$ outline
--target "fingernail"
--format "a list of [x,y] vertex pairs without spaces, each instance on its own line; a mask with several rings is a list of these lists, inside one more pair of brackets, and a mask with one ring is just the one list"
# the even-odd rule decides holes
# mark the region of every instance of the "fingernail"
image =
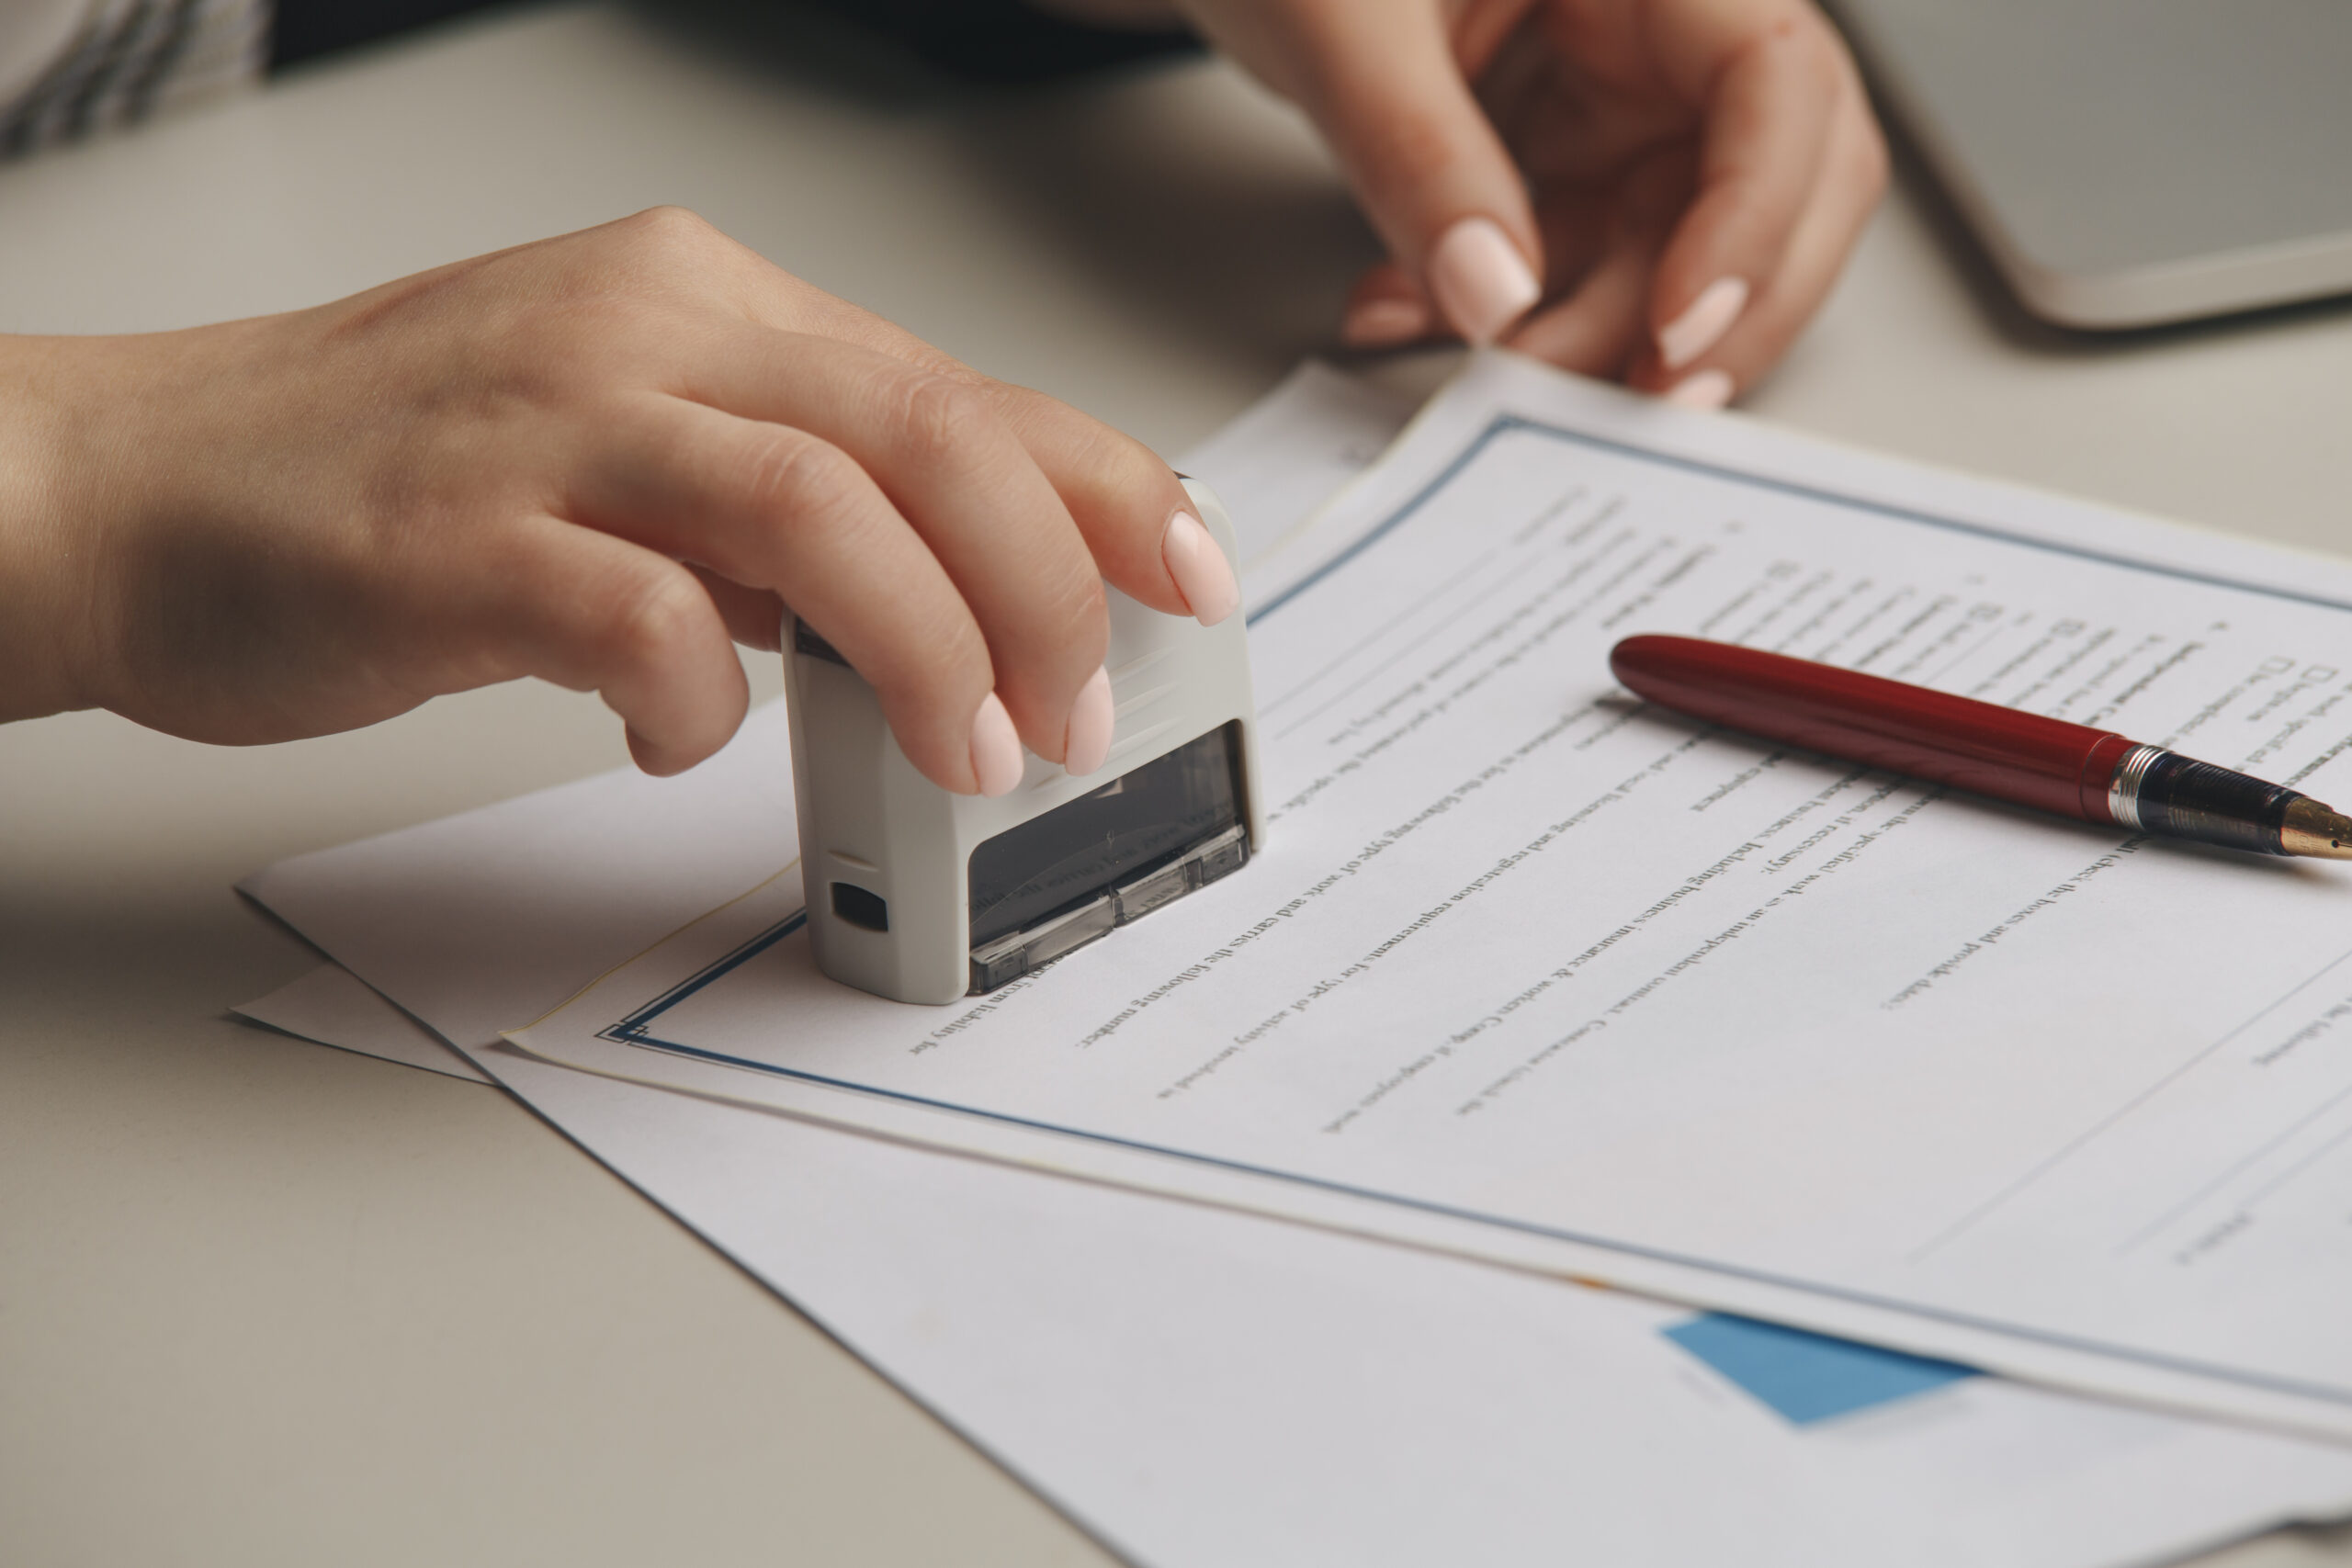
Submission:
[[991,797],[1002,796],[1018,786],[1025,770],[1022,746],[1017,731],[1001,700],[992,691],[985,696],[975,714],[971,730],[971,760],[981,795]]
[[1214,626],[1228,616],[1238,604],[1239,592],[1234,572],[1224,553],[1203,524],[1190,513],[1179,510],[1170,519],[1163,537],[1163,560],[1188,608],[1203,626]]
[[1472,344],[1489,344],[1539,300],[1541,288],[1528,264],[1501,227],[1490,219],[1479,216],[1462,219],[1447,231],[1430,254],[1428,270],[1429,285],[1444,314]]
[[1715,345],[1739,317],[1749,299],[1749,287],[1744,279],[1724,276],[1709,285],[1678,318],[1658,332],[1661,358],[1667,369],[1679,369],[1691,363]]
[[1384,347],[1412,342],[1429,335],[1433,324],[1427,306],[1415,299],[1380,298],[1364,300],[1347,310],[1339,332],[1343,344],[1359,347]]
[[1070,775],[1082,776],[1094,773],[1104,764],[1112,741],[1114,724],[1114,708],[1107,670],[1098,669],[1079,694],[1070,712],[1066,735],[1064,767]]
[[1708,368],[1695,373],[1677,384],[1663,395],[1665,400],[1687,408],[1704,411],[1722,410],[1731,401],[1735,389],[1734,380],[1728,373],[1719,368]]

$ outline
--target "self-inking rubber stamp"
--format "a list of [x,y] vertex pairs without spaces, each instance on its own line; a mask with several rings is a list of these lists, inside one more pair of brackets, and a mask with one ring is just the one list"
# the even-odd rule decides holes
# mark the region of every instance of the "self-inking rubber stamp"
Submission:
[[[1235,613],[1215,626],[1153,611],[1112,588],[1107,660],[1116,719],[1105,766],[1083,779],[1032,755],[1021,784],[1001,798],[954,795],[925,779],[901,753],[870,686],[824,641],[797,621],[784,660],[808,928],[820,969],[834,979],[892,999],[941,1005],[994,989],[1245,865],[1264,832],[1244,616]],[[1183,482],[1216,545],[1235,559],[1234,530],[1219,502],[1205,484]]]

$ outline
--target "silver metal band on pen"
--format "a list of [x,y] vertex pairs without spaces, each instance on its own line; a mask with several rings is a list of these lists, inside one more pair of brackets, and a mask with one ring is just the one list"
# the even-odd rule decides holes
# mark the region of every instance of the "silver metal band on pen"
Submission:
[[2109,785],[2108,802],[2110,814],[2117,824],[2136,830],[2143,829],[2143,825],[2139,811],[2140,793],[2151,767],[2166,754],[2163,749],[2140,743],[2119,763]]

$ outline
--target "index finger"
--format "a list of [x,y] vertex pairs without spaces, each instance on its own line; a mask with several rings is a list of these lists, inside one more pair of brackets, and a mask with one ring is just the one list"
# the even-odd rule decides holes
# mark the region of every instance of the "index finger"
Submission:
[[1809,6],[1791,3],[1759,21],[1748,8],[1700,4],[1677,8],[1690,30],[1662,45],[1676,58],[1670,73],[1697,89],[1703,120],[1696,193],[1657,263],[1648,317],[1661,360],[1670,371],[1690,365],[1723,337],[1749,301],[1770,285],[1821,174],[1849,64],[1826,24]]
[[1083,537],[1101,575],[1122,592],[1156,610],[1216,624],[1238,605],[1238,589],[1229,564],[1212,546],[1173,471],[1145,445],[1046,394],[990,378],[888,321],[763,263],[764,273],[750,294],[746,306],[762,323],[790,332],[814,332],[889,355],[929,374],[960,382],[981,394],[992,405],[1053,488]]

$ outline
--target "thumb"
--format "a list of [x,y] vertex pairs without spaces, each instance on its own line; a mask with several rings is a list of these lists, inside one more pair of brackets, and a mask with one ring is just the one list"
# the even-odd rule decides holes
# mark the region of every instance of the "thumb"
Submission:
[[1437,6],[1426,0],[1376,7],[1389,14],[1376,19],[1360,14],[1373,8],[1356,0],[1303,41],[1315,59],[1300,74],[1302,104],[1334,149],[1367,213],[1399,264],[1419,279],[1447,321],[1473,344],[1493,343],[1540,299],[1542,247],[1522,177],[1464,76]]

